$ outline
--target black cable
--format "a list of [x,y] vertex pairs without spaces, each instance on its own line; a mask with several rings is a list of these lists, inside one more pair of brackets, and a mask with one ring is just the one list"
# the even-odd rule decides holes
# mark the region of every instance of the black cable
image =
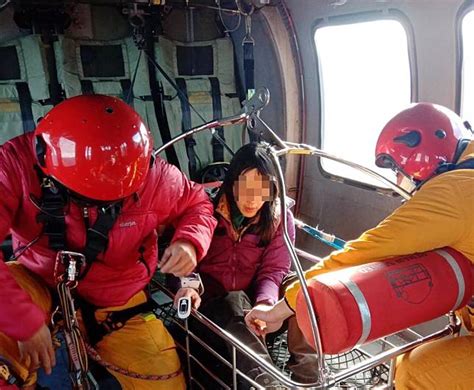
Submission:
[[134,72],[130,89],[129,90],[128,95],[126,101],[127,104],[130,104],[130,100],[136,79],[137,74],[139,65],[141,58],[143,50],[144,49],[139,49],[139,55],[136,66]]

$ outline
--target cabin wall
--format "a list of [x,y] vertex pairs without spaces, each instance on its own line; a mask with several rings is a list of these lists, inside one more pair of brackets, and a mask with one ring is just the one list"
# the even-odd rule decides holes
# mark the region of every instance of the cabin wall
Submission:
[[[321,116],[317,62],[313,37],[315,23],[318,19],[332,16],[354,14],[366,11],[396,9],[404,14],[413,28],[416,59],[412,72],[416,72],[416,86],[417,96],[412,96],[413,101],[428,101],[444,105],[452,109],[456,109],[456,54],[457,40],[456,33],[457,13],[465,2],[461,0],[401,1],[371,1],[359,0],[337,1],[285,0],[293,18],[297,34],[304,71],[304,91],[306,98],[304,109],[307,118],[306,143],[313,145],[319,145]],[[315,158],[306,158],[305,162],[302,194],[299,217],[306,222],[320,227],[346,240],[355,238],[363,231],[374,226],[400,204],[400,200],[384,196],[372,191],[345,184],[334,182],[323,176]],[[299,236],[299,246],[303,248],[319,254],[326,254],[331,250],[302,233]]]

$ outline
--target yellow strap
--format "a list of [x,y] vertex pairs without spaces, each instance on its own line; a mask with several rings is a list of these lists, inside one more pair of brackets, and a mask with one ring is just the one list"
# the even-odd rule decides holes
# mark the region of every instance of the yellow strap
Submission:
[[142,319],[146,322],[155,320],[156,318],[155,314],[151,312],[147,312],[149,313],[143,313],[140,315]]
[[0,367],[0,378],[7,382],[10,380],[11,376],[10,370],[6,364],[1,364]]

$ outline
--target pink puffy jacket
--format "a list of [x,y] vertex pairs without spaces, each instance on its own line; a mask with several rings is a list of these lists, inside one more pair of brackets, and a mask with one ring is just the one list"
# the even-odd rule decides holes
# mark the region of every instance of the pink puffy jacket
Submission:
[[[205,256],[216,224],[212,205],[201,186],[189,181],[178,169],[158,158],[151,168],[145,184],[135,197],[129,197],[124,201],[121,213],[109,233],[109,242],[106,252],[99,254],[86,276],[79,284],[78,293],[92,304],[102,307],[122,305],[147,285],[156,268],[158,257],[157,230],[160,226],[173,224],[176,230],[172,241],[183,239],[191,242],[197,250],[198,260]],[[14,249],[24,246],[40,235],[43,225],[35,220],[39,212],[29,197],[39,198],[41,194],[38,177],[33,167],[37,163],[33,148],[33,134],[16,137],[0,147],[0,239],[3,240],[10,230],[12,234]],[[0,331],[17,340],[25,340],[32,336],[46,320],[45,315],[31,300],[28,294],[21,289],[9,272],[4,262],[0,260]],[[48,247],[48,238],[44,235],[18,259],[21,263],[44,280],[49,286],[54,287],[53,274],[56,253]],[[85,247],[86,231],[81,209],[71,201],[66,214],[66,237],[69,250],[80,251]],[[98,210],[92,206],[89,210],[90,222],[94,223]],[[141,246],[145,263],[139,261]]]
[[[284,276],[288,274],[291,264],[291,259],[283,239],[282,228],[279,217],[277,217],[278,228],[271,242],[265,247],[259,247],[260,238],[257,234],[245,233],[240,237],[236,238],[231,224],[228,206],[222,207],[222,200],[217,210],[218,218],[218,224],[208,253],[198,266],[199,272],[209,275],[223,286],[226,291],[238,291],[253,288],[255,303],[262,302],[275,303],[278,299],[280,285]],[[288,210],[287,219],[290,239],[294,242],[295,238],[295,226],[292,213]]]

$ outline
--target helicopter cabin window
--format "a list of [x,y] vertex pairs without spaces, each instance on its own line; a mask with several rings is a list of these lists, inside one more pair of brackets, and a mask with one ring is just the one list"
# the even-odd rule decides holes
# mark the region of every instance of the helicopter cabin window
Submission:
[[[377,168],[374,163],[374,151],[378,136],[385,123],[400,110],[411,102],[411,80],[407,33],[400,22],[390,19],[335,25],[322,26],[316,29],[314,37],[319,66],[320,93],[321,99],[321,147],[324,151],[367,167],[394,181],[396,176],[389,170]],[[381,182],[357,170],[337,162],[321,158],[321,168],[328,174],[383,188]]]
[[461,113],[462,117],[472,125],[474,125],[474,10],[470,10],[462,19],[462,46],[463,50],[462,57],[462,92]]

